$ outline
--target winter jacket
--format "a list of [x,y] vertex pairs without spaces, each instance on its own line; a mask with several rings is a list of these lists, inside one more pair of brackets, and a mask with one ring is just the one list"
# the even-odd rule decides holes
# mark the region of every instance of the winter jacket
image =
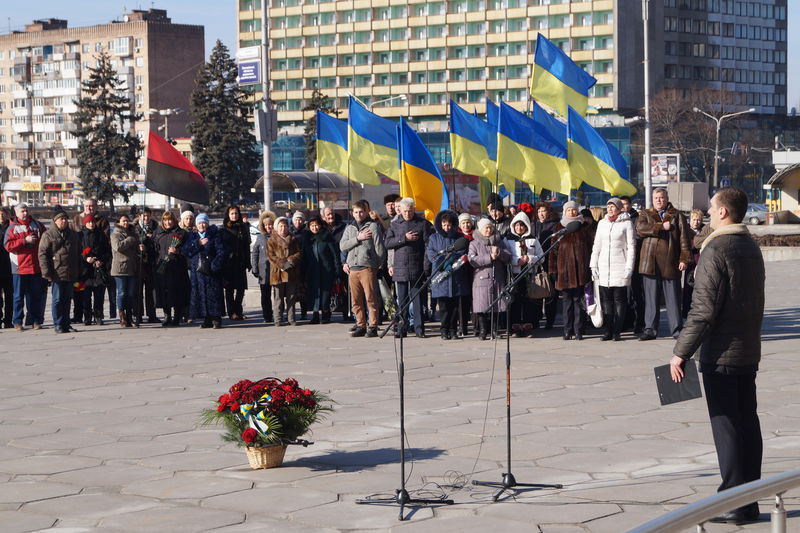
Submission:
[[696,270],[692,304],[686,321],[672,353],[688,360],[700,346],[701,370],[705,372],[720,372],[731,373],[756,371],[761,357],[761,330],[764,308],[764,292],[765,272],[763,258],[759,247],[752,238],[744,224],[736,224],[721,227],[705,239]]
[[252,273],[258,280],[260,285],[269,285],[270,267],[267,255],[267,242],[272,234],[260,233],[256,239],[256,241],[251,251],[251,257]]
[[73,282],[78,281],[81,271],[81,241],[79,235],[68,227],[62,231],[53,224],[44,234],[39,244],[38,257],[42,276],[55,282]]
[[111,235],[112,262],[111,271],[111,276],[135,276],[138,274],[140,259],[139,247],[140,241],[136,229],[133,224],[129,224],[127,230],[118,224],[116,224],[115,229]]
[[[104,278],[107,278],[111,266],[112,258],[112,253],[110,245],[110,240],[107,234],[98,228],[90,230],[84,226],[79,232],[81,240],[81,256],[82,271],[81,278],[85,281],[88,286],[99,286],[104,284]],[[100,262],[101,266],[97,267],[89,264],[85,261],[87,257],[93,257]],[[97,268],[103,269],[102,273],[97,273]],[[90,249],[87,253],[82,253],[87,249]]]
[[8,222],[0,225],[0,282],[4,281],[11,278],[11,263],[9,253],[5,248],[4,244],[5,236],[9,225]]
[[281,237],[275,230],[267,241],[267,256],[270,263],[270,285],[277,285],[281,283],[296,283],[301,281],[300,274],[300,270],[302,255],[301,245],[299,240],[289,233],[286,237]]
[[130,226],[134,226],[139,240],[145,247],[145,252],[142,257],[143,259],[142,265],[148,272],[154,268],[157,262],[157,254],[154,241],[155,234],[159,226],[154,220],[150,220],[147,224],[143,224],[142,219],[138,219]]
[[635,229],[627,213],[620,213],[615,221],[611,221],[607,216],[598,223],[591,255],[590,266],[594,274],[596,270],[599,276],[597,282],[604,287],[616,287],[629,286],[635,265],[636,249]]
[[[28,275],[33,274],[39,274],[41,270],[38,258],[38,250],[41,238],[45,231],[45,227],[37,221],[29,217],[24,223],[16,217],[11,221],[5,234],[4,247],[9,253],[12,274]],[[24,241],[28,235],[36,236],[36,241],[30,244]]]
[[240,222],[230,222],[219,229],[226,253],[225,261],[222,272],[225,287],[242,290],[247,288],[246,272],[251,268],[250,245],[250,236],[248,227]]
[[[392,280],[396,282],[414,282],[420,279],[425,269],[425,250],[433,230],[432,225],[419,215],[415,214],[411,220],[399,219],[391,222],[385,238],[385,245],[387,249],[394,251]],[[406,240],[407,232],[416,232],[420,237],[414,241]]]
[[[445,233],[442,228],[441,223],[442,216],[446,213],[450,213],[456,219],[458,214],[450,210],[444,210],[438,213],[434,221],[435,233],[430,236],[426,250],[427,260],[432,264],[432,271],[434,275],[455,262],[467,254],[469,250],[464,250],[460,253],[444,254],[439,254],[439,252],[451,246],[462,236],[457,227],[453,227],[449,232]],[[471,268],[465,264],[453,272],[441,282],[431,284],[431,294],[433,298],[448,298],[464,296],[471,294]]]
[[[499,294],[501,289],[505,286],[507,275],[507,266],[510,262],[511,256],[501,237],[496,233],[492,234],[488,239],[482,236],[479,232],[475,231],[468,250],[468,259],[470,264],[474,269],[472,285],[472,307],[474,313],[482,313],[490,311],[490,305]],[[490,246],[498,246],[499,254],[496,260],[491,260]],[[506,310],[506,303],[504,298],[493,308],[502,312]]]
[[[655,207],[641,211],[636,224],[636,229],[639,236],[643,238],[639,261],[639,274],[654,276],[660,274],[662,278],[671,279],[676,279],[680,277],[680,272],[678,268],[680,262],[691,264],[691,255],[689,237],[689,227],[685,217],[668,202],[663,220]],[[669,231],[663,229],[664,221],[669,221],[671,226]]]
[[[591,279],[589,267],[592,241],[591,236],[592,227],[585,222],[577,232],[565,234],[559,244],[550,251],[548,272],[556,275],[556,289],[561,290],[582,287],[588,283]],[[559,221],[554,228],[555,233],[565,227]]]
[[[341,251],[347,254],[345,262],[351,269],[366,268],[377,268],[381,266],[386,256],[383,233],[379,224],[368,218],[361,224],[353,220],[346,226],[339,244]],[[372,238],[360,242],[357,238],[358,232],[368,228],[372,233]]]
[[[218,317],[223,314],[224,306],[224,299],[221,272],[223,268],[225,259],[225,248],[219,228],[211,224],[206,231],[205,236],[208,240],[205,245],[200,244],[201,234],[197,232],[190,233],[182,249],[187,257],[191,258],[190,272],[191,290],[189,312],[190,316],[196,319],[207,317]],[[201,256],[210,259],[211,275],[206,275],[197,271]]]
[[[504,244],[511,255],[510,263],[512,267],[512,273],[517,274],[522,270],[519,264],[521,257],[526,256],[530,257],[531,262],[534,258],[543,256],[543,251],[539,242],[532,233],[532,225],[527,214],[523,212],[519,212],[512,220],[509,232],[505,235]],[[527,228],[526,232],[520,236],[514,233],[514,225],[518,222],[522,222]],[[533,275],[536,271],[535,269],[530,271]],[[543,262],[544,258],[539,261]]]
[[337,275],[341,270],[340,252],[331,234],[323,227],[315,234],[309,231],[302,242],[301,271],[304,278],[308,292],[314,292],[320,289],[328,290],[333,284]]

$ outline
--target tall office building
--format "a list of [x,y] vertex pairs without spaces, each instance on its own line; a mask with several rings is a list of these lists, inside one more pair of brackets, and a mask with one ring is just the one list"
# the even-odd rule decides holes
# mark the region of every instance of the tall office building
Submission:
[[[69,28],[66,20],[51,19],[35,21],[23,30],[0,36],[0,172],[8,178],[2,185],[4,202],[57,203],[69,205],[80,201],[77,159],[74,154],[79,141],[73,134],[72,114],[76,112],[75,100],[81,97],[81,83],[89,77],[89,68],[96,65],[96,54],[103,50],[111,55],[113,65],[124,85],[123,93],[130,99],[134,111],[143,114],[142,118],[125,127],[133,127],[139,137],[145,140],[148,131],[164,125],[165,114],[180,108],[184,112],[169,115],[169,137],[183,137],[188,119],[189,99],[197,72],[204,60],[204,30],[202,26],[173,24],[163,9],[136,10],[123,16],[122,20],[89,27]],[[129,177],[131,183],[143,182],[144,157],[137,174]]]
[[[286,132],[294,133],[307,116],[302,110],[316,87],[335,100],[337,107],[345,109],[348,92],[377,107],[383,117],[409,116],[427,131],[446,131],[447,102],[451,98],[467,108],[482,112],[484,98],[501,99],[523,109],[528,105],[528,89],[536,37],[540,32],[570,54],[573,60],[598,79],[590,93],[590,104],[602,114],[634,114],[643,104],[643,38],[641,0],[466,0],[393,2],[389,0],[271,0],[268,12],[272,97],[279,111],[278,120]],[[652,93],[666,87],[691,90],[709,86],[735,93],[742,106],[753,106],[762,114],[786,113],[786,0],[649,0]],[[253,46],[261,43],[261,0],[237,0],[238,46]]]

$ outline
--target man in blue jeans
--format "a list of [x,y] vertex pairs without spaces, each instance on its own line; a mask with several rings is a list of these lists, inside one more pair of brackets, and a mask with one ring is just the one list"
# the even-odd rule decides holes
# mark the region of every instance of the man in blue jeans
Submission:
[[69,221],[65,212],[61,211],[55,214],[53,218],[53,225],[42,236],[39,247],[38,256],[42,277],[52,283],[52,298],[51,307],[55,333],[67,333],[76,330],[71,327],[70,318],[70,306],[72,299],[74,284],[79,278],[81,266],[81,242],[78,233],[69,227]]
[[23,203],[15,205],[15,217],[10,223],[6,231],[3,245],[9,253],[13,280],[14,296],[13,315],[12,320],[15,330],[24,331],[25,307],[27,303],[27,323],[32,326],[34,330],[40,329],[43,322],[44,309],[43,300],[45,298],[38,256],[39,241],[45,230],[44,226],[29,216],[28,206]]

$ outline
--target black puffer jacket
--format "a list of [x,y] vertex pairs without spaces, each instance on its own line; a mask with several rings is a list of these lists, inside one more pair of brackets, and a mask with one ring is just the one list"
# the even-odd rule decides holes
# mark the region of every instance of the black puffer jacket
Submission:
[[688,360],[702,343],[700,354],[701,370],[705,372],[723,371],[729,373],[735,372],[737,367],[746,367],[747,371],[756,369],[761,357],[761,330],[764,308],[764,292],[765,270],[761,251],[743,224],[724,227],[707,238],[695,272],[694,296],[687,320],[672,353]]
[[[385,248],[394,250],[393,271],[392,279],[396,282],[413,282],[420,278],[425,268],[425,251],[430,236],[433,232],[433,226],[425,219],[416,214],[408,221],[401,217],[391,222],[385,238]],[[405,235],[409,232],[415,232],[419,234],[419,239],[412,241],[407,240]]]

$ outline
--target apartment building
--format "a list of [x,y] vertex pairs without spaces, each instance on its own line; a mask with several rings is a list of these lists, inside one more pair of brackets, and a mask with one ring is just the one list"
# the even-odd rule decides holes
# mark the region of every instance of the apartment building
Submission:
[[[293,133],[306,117],[302,110],[315,87],[334,99],[338,107],[344,109],[350,92],[388,117],[410,116],[426,131],[446,131],[446,104],[451,98],[467,108],[484,112],[483,98],[502,99],[523,110],[528,104],[528,89],[536,37],[541,32],[599,80],[590,95],[590,104],[601,114],[634,114],[643,104],[643,37],[641,0],[450,0],[446,1],[338,0],[268,0],[271,82],[271,97],[276,103],[283,131]],[[739,101],[763,114],[786,114],[786,0],[649,0],[651,77],[654,93],[667,86],[687,90],[705,87],[722,88],[739,95]],[[254,46],[261,43],[261,0],[237,0],[238,47]]]
[[[2,184],[3,204],[25,201],[35,205],[50,204],[72,205],[80,202],[81,194],[75,150],[78,144],[72,117],[76,110],[75,100],[81,97],[81,83],[88,78],[90,68],[96,66],[96,55],[103,50],[111,55],[113,65],[124,84],[123,91],[142,118],[124,126],[133,129],[141,139],[146,140],[148,130],[163,127],[166,113],[169,118],[169,136],[185,138],[190,96],[197,72],[204,62],[204,27],[172,23],[164,9],[135,10],[107,24],[69,29],[67,20],[51,19],[34,21],[21,31],[0,35],[0,176],[7,176]],[[129,177],[130,184],[142,185],[144,177],[144,153],[138,171]]]

